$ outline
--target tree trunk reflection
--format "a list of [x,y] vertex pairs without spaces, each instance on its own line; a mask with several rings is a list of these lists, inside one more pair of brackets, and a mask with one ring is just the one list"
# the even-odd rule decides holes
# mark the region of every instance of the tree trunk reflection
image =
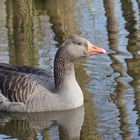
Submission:
[[119,38],[118,37],[118,28],[116,19],[115,14],[115,8],[114,1],[110,0],[104,0],[104,5],[106,13],[107,19],[107,26],[108,34],[110,49],[114,50],[116,52],[111,54],[110,55],[111,59],[113,60],[112,67],[116,73],[119,73],[119,77],[116,77],[115,80],[117,82],[117,86],[115,91],[116,95],[110,95],[111,99],[115,102],[119,110],[120,116],[120,124],[121,122],[120,128],[122,132],[122,134],[121,134],[124,140],[126,140],[130,139],[130,137],[129,124],[127,116],[128,116],[126,107],[123,102],[124,95],[126,90],[126,88],[124,84],[121,80],[124,74],[123,65],[116,57],[116,56],[120,55],[118,45]]
[[125,60],[127,64],[128,69],[128,73],[133,79],[130,83],[133,88],[135,91],[135,103],[136,107],[135,108],[137,112],[138,116],[137,123],[139,127],[139,136],[140,134],[140,89],[139,85],[140,79],[140,54],[138,52],[140,49],[139,35],[140,33],[139,29],[137,29],[135,25],[137,24],[135,18],[134,12],[135,14],[135,12],[132,7],[132,2],[129,0],[122,0],[122,5],[123,15],[126,21],[125,27],[129,34],[127,37],[128,39],[128,43],[127,47],[128,51],[132,54],[132,58],[128,59]]
[[9,45],[9,49],[10,63],[12,63],[20,65],[36,65],[38,62],[38,56],[36,48],[34,48],[33,43],[33,3],[32,1],[24,0],[19,1],[17,0],[8,0],[6,1],[7,9],[7,25],[8,31]]

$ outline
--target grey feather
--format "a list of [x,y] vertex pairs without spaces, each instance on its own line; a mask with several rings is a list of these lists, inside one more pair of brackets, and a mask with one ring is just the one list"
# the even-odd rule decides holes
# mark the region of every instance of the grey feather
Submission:
[[[75,78],[74,65],[74,61],[82,57],[87,56],[88,48],[88,44],[93,45],[86,40],[75,35],[72,35],[64,42],[58,50],[55,57],[54,66],[54,80],[51,73],[47,71],[42,69],[25,66],[17,66],[9,64],[0,63],[0,110],[10,111],[17,112],[34,112],[62,110],[66,110],[79,107],[79,106],[83,105],[83,96],[82,91],[77,82]],[[105,50],[101,51],[105,53]]]

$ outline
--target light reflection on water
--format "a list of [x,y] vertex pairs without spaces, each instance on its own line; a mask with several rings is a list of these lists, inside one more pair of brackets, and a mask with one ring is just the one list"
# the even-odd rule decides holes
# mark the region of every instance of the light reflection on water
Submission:
[[[137,0],[114,0],[116,1],[108,0],[87,0],[83,1],[81,0],[77,1],[65,0],[64,1],[52,0],[41,1],[37,0],[30,2],[25,0],[23,4],[23,0],[14,2],[11,0],[2,0],[0,3],[0,28],[1,32],[0,41],[0,62],[15,63],[20,65],[24,64],[46,68],[52,71],[54,55],[57,49],[56,47],[71,33],[77,33],[93,42],[99,46],[105,48],[107,51],[107,55],[93,56],[87,59],[83,59],[77,62],[76,71],[77,78],[85,94],[85,116],[83,125],[81,125],[81,135],[76,139],[97,139],[110,140],[115,139],[119,140],[140,139],[140,113],[139,109],[140,105],[139,97],[140,89],[140,22],[140,2]],[[46,139],[71,139],[63,129],[58,129],[59,124],[47,130],[39,132],[40,131],[35,131],[38,135],[38,139]],[[6,127],[5,130],[0,129],[1,134],[10,135],[11,137],[12,131],[8,134]],[[10,123],[14,123],[18,118],[14,118]],[[29,119],[25,119],[24,124]],[[18,134],[13,137],[17,138]],[[11,128],[14,126],[8,126]]]

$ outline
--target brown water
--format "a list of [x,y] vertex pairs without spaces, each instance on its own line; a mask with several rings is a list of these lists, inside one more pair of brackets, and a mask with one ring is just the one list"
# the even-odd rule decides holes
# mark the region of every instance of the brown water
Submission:
[[59,0],[0,0],[0,62],[11,63],[21,65],[25,64],[28,65],[46,68],[52,72],[54,55],[60,43],[72,33],[78,34],[88,39],[95,44],[107,50],[107,55],[93,56],[89,58],[78,61],[76,65],[76,73],[78,81],[84,92],[85,98],[85,103],[84,108],[81,108],[71,111],[43,113],[23,114],[0,113],[0,139],[17,139],[26,140],[30,139],[47,140],[140,140],[140,1],[138,0],[65,0],[61,1]]

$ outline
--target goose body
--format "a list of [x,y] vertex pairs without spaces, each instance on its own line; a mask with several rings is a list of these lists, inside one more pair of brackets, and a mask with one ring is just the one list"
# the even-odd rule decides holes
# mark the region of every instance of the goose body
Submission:
[[97,47],[93,45],[87,40],[76,35],[71,35],[59,48],[56,54],[54,64],[54,79],[46,70],[24,66],[19,66],[7,64],[0,63],[0,110],[4,111],[17,112],[34,112],[51,111],[66,110],[75,108],[79,107],[83,105],[83,100],[84,100],[82,91],[79,85],[76,80],[75,76],[74,67],[74,61],[82,57],[97,54],[105,53],[105,50]]

